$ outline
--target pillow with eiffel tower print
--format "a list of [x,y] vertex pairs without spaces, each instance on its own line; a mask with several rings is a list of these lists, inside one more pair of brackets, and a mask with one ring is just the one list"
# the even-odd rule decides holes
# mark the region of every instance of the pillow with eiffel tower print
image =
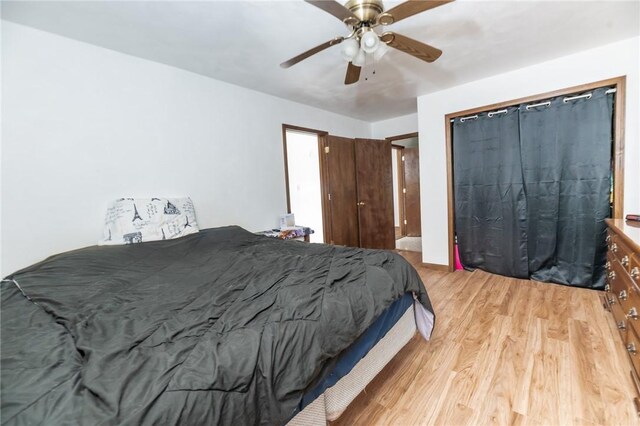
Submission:
[[99,241],[99,245],[110,245],[129,244],[177,238],[191,234],[199,231],[196,220],[194,207],[190,198],[123,198],[113,201],[108,208],[106,214],[103,239]]

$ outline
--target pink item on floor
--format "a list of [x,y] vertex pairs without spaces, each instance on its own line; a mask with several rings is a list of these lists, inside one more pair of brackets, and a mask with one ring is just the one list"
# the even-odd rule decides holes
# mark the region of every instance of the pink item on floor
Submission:
[[455,257],[455,270],[460,270],[464,269],[460,261],[458,246],[456,243],[455,248],[455,253],[454,251]]

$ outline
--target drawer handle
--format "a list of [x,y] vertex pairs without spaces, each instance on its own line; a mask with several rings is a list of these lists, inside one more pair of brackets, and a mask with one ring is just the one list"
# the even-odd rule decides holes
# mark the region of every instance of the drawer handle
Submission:
[[630,343],[625,346],[630,354],[635,356],[637,353],[637,351],[634,343]]
[[611,288],[609,284],[605,284],[605,286],[604,291],[606,292],[610,292],[611,290]]
[[626,325],[624,321],[622,320],[617,322],[617,328],[620,330],[626,330]]
[[628,255],[625,255],[621,260],[622,267],[623,266],[628,266],[629,262],[629,258]]
[[615,271],[610,271],[612,272],[609,272],[608,276],[610,280],[615,280],[616,276],[616,275]]
[[637,320],[638,318],[638,313],[636,308],[634,307],[630,308],[627,315],[627,318],[632,318],[630,319]]
[[611,241],[611,235],[607,235],[605,239],[605,240],[607,243]]
[[611,269],[611,263],[610,261],[606,261],[606,262],[605,266],[607,270]]
[[619,293],[619,299],[622,300],[627,300],[627,291],[625,290],[621,290]]
[[636,266],[631,270],[630,274],[633,279],[639,279],[640,277],[640,268]]
[[614,252],[615,254],[618,250],[618,248],[616,243],[612,243],[610,247],[610,251]]
[[615,298],[608,298],[607,301],[609,304],[610,305],[616,304],[616,302]]

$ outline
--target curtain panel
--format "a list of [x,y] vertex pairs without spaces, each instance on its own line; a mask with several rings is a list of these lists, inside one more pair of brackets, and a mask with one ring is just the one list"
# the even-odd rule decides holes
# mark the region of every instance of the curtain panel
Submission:
[[472,119],[455,119],[453,125],[453,143],[455,226],[461,261],[466,267],[477,268],[503,275],[583,287],[602,288],[604,284],[606,249],[604,219],[610,216],[613,100],[613,95],[606,93],[607,87],[590,92],[591,96],[574,99],[562,96],[536,106],[523,104],[500,113],[483,113]]

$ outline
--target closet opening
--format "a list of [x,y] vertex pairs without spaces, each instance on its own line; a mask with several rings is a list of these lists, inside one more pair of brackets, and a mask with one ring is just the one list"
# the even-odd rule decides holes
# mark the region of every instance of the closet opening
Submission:
[[604,218],[623,216],[623,153],[625,76],[445,115],[446,144],[448,173],[449,269],[453,270],[457,241],[461,263],[497,274],[584,287],[599,288],[604,285],[606,251]]

